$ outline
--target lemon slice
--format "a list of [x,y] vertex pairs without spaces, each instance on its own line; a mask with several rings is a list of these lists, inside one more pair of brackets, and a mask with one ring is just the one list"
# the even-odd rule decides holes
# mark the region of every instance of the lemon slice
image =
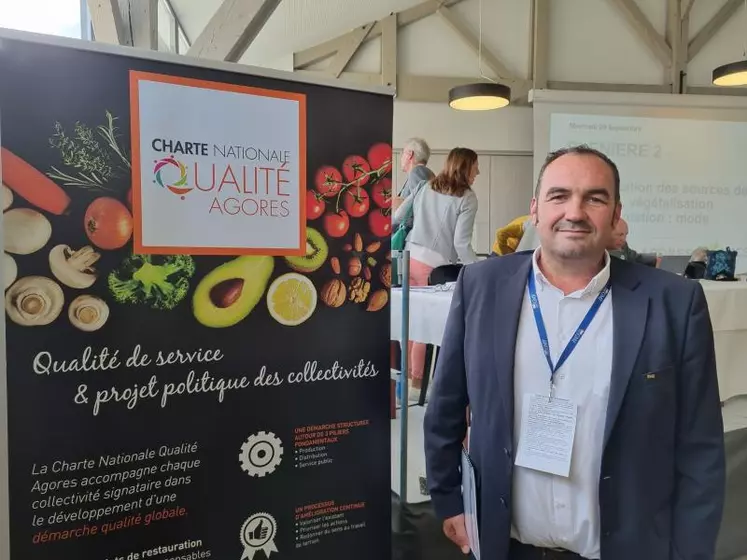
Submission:
[[282,325],[291,326],[296,326],[301,324],[311,317],[317,305],[317,290],[309,278],[297,273],[287,273],[277,278],[270,286],[267,297],[267,304],[271,316]]

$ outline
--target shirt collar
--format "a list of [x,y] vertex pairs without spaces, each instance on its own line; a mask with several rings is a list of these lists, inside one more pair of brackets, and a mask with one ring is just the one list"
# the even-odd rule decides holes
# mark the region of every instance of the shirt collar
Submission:
[[[584,289],[568,295],[580,298],[591,295],[596,295],[603,290],[610,278],[610,268],[611,258],[609,253],[606,249],[604,254],[605,264],[602,270],[596,275],[591,280]],[[534,250],[532,258],[532,268],[536,283],[542,290],[546,287],[557,288],[551,284],[539,268],[538,263],[541,246]]]

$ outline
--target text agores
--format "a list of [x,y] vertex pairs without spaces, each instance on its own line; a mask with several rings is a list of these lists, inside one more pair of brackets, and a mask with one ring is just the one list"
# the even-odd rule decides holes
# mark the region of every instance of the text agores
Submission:
[[[157,152],[199,157],[201,161],[184,162],[184,170],[187,174],[187,184],[198,191],[214,194],[207,213],[233,216],[256,216],[284,218],[291,214],[291,208],[288,200],[293,194],[294,183],[288,151],[238,146],[218,146],[200,142],[155,138],[150,145]],[[205,161],[205,157],[236,161]]]

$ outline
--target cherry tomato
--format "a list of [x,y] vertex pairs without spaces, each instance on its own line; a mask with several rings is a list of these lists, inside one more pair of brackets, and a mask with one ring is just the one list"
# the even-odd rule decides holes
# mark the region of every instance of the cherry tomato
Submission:
[[387,208],[391,207],[392,201],[392,191],[391,180],[388,178],[383,178],[374,185],[371,190],[371,197],[376,204],[381,208]]
[[350,217],[359,218],[363,216],[368,212],[370,205],[370,199],[368,193],[363,188],[355,187],[350,187],[343,196],[344,198],[344,207]]
[[368,183],[369,179],[368,173],[371,171],[369,164],[361,155],[351,155],[346,158],[343,163],[342,170],[345,180],[349,183],[353,183],[354,186],[362,186]]
[[372,234],[378,237],[386,237],[390,235],[392,227],[391,218],[390,214],[385,216],[382,209],[375,209],[368,216],[368,223]]
[[385,143],[376,143],[368,150],[368,161],[372,170],[379,170],[379,175],[382,176],[390,172],[392,168],[392,149],[390,145]]
[[324,227],[329,237],[338,238],[342,237],[347,233],[350,224],[348,214],[344,211],[340,211],[339,213],[329,212],[324,217]]
[[306,214],[307,220],[314,220],[320,217],[324,213],[325,207],[325,203],[323,199],[323,195],[311,190],[307,190],[306,197]]
[[340,172],[337,168],[330,166],[322,166],[317,170],[315,178],[315,183],[317,191],[329,198],[336,196],[339,192],[341,188],[342,176]]
[[85,213],[84,222],[84,229],[90,241],[99,248],[109,250],[121,248],[129,241],[133,230],[133,219],[127,207],[120,201],[110,197],[100,197],[91,202]]

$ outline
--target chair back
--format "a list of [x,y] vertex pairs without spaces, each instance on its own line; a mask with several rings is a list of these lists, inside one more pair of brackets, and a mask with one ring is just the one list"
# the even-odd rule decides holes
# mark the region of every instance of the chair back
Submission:
[[450,264],[448,265],[438,266],[431,271],[428,278],[428,284],[429,286],[444,284],[451,282],[455,282],[458,278],[459,273],[463,265],[461,264]]

